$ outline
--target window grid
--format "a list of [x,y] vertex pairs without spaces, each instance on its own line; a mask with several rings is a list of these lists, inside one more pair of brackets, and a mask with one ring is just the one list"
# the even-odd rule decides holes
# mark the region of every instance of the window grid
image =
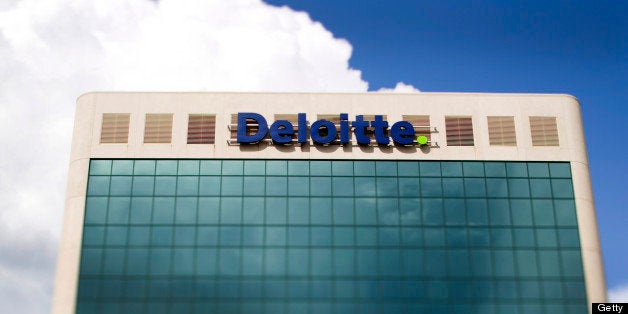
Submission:
[[127,143],[128,141],[130,118],[130,113],[103,113],[102,119],[101,132],[100,144],[109,143]]
[[215,144],[215,122],[216,116],[207,114],[190,114],[188,122],[188,129],[187,144]]
[[171,143],[172,136],[172,132],[173,114],[146,114],[145,126],[144,133],[144,143]]
[[557,126],[556,117],[529,116],[531,134],[533,146],[559,146],[558,131]]
[[495,146],[517,146],[516,138],[514,121],[514,117],[510,116],[487,116],[488,125],[489,139],[490,145]]
[[445,116],[447,146],[473,146],[474,144],[473,132],[472,117]]
[[[204,312],[211,308],[218,312],[296,312],[301,306],[312,312],[322,309],[340,312],[389,311],[410,312],[414,309],[435,309],[440,304],[447,304],[443,310],[476,309],[482,302],[495,311],[512,306],[522,312],[546,311],[565,312],[586,307],[575,212],[568,163],[309,161],[211,160],[92,160],[90,170],[78,307],[79,312],[106,312],[113,306],[118,311],[150,312],[156,309],[173,313],[189,307],[189,312]],[[538,196],[532,193],[532,180],[549,180],[550,194]],[[249,195],[254,184],[243,186],[246,178],[263,179],[261,189]],[[462,220],[456,215],[448,216],[449,203],[464,207]],[[175,188],[168,190],[158,190],[158,178],[168,178]],[[529,192],[512,196],[508,180],[516,180],[512,188],[528,187]],[[302,180],[307,189],[300,191],[287,182],[291,179]],[[500,180],[502,188],[488,188],[490,180]],[[439,184],[439,189],[424,188],[422,179],[429,179],[426,184]],[[331,188],[321,189],[320,182],[330,182]],[[207,183],[216,188],[205,190]]]

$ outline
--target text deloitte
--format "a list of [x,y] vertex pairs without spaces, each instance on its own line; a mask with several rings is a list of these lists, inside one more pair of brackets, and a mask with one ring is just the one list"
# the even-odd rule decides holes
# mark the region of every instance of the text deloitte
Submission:
[[[366,133],[369,126],[373,129],[375,140],[379,145],[390,145],[390,138],[385,134],[388,129],[394,143],[401,145],[414,145],[415,134],[414,127],[410,122],[404,121],[395,122],[389,129],[389,123],[383,119],[383,115],[374,115],[374,121],[364,121],[363,115],[357,115],[355,121],[348,121],[348,113],[339,114],[340,122],[339,142],[344,145],[350,142],[349,134],[351,128],[359,145],[370,145],[371,139]],[[238,113],[237,138],[237,143],[255,143],[261,141],[270,131],[270,137],[274,143],[283,144],[291,143],[294,132],[294,125],[288,120],[278,120],[272,123],[269,128],[266,119],[258,113],[242,112]],[[333,122],[324,119],[315,121],[310,125],[310,137],[315,144],[329,144],[335,141],[338,134],[338,130]],[[307,118],[305,113],[298,113],[297,133],[297,143],[304,143],[308,142],[307,133]],[[258,125],[258,131],[254,134],[247,134],[246,128],[248,120]],[[420,145],[424,145],[428,142],[426,136],[419,136],[417,141]]]

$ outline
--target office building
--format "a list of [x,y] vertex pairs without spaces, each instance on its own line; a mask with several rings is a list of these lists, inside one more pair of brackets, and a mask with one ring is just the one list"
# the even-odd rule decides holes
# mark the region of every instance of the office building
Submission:
[[107,313],[586,313],[591,302],[605,302],[605,283],[579,103],[568,95],[427,93],[407,94],[360,93],[88,93],[78,98],[63,228],[52,312]]

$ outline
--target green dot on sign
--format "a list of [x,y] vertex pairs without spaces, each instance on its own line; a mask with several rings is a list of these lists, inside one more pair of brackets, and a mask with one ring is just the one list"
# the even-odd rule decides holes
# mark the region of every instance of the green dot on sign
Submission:
[[417,137],[417,141],[419,145],[426,145],[428,141],[428,138],[426,137],[427,136],[421,135]]

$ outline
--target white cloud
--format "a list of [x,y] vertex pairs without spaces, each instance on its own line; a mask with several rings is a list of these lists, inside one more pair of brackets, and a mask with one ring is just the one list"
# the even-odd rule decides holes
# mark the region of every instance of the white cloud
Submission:
[[82,93],[95,90],[292,91],[367,91],[368,83],[362,80],[360,71],[348,67],[353,47],[345,40],[336,38],[318,22],[312,21],[306,13],[296,12],[286,7],[274,7],[257,0],[210,1],[206,0],[163,0],[158,2],[126,0],[23,0],[3,2],[0,6],[0,140],[0,265],[0,302],[4,313],[34,313],[47,312],[50,306],[57,246],[60,232],[75,99]]
[[628,302],[628,284],[624,284],[624,285],[617,286],[608,290],[608,300],[609,302],[618,303],[624,303]]
[[421,91],[417,89],[413,86],[402,82],[398,82],[394,88],[381,88],[376,92],[391,93],[417,93]]

